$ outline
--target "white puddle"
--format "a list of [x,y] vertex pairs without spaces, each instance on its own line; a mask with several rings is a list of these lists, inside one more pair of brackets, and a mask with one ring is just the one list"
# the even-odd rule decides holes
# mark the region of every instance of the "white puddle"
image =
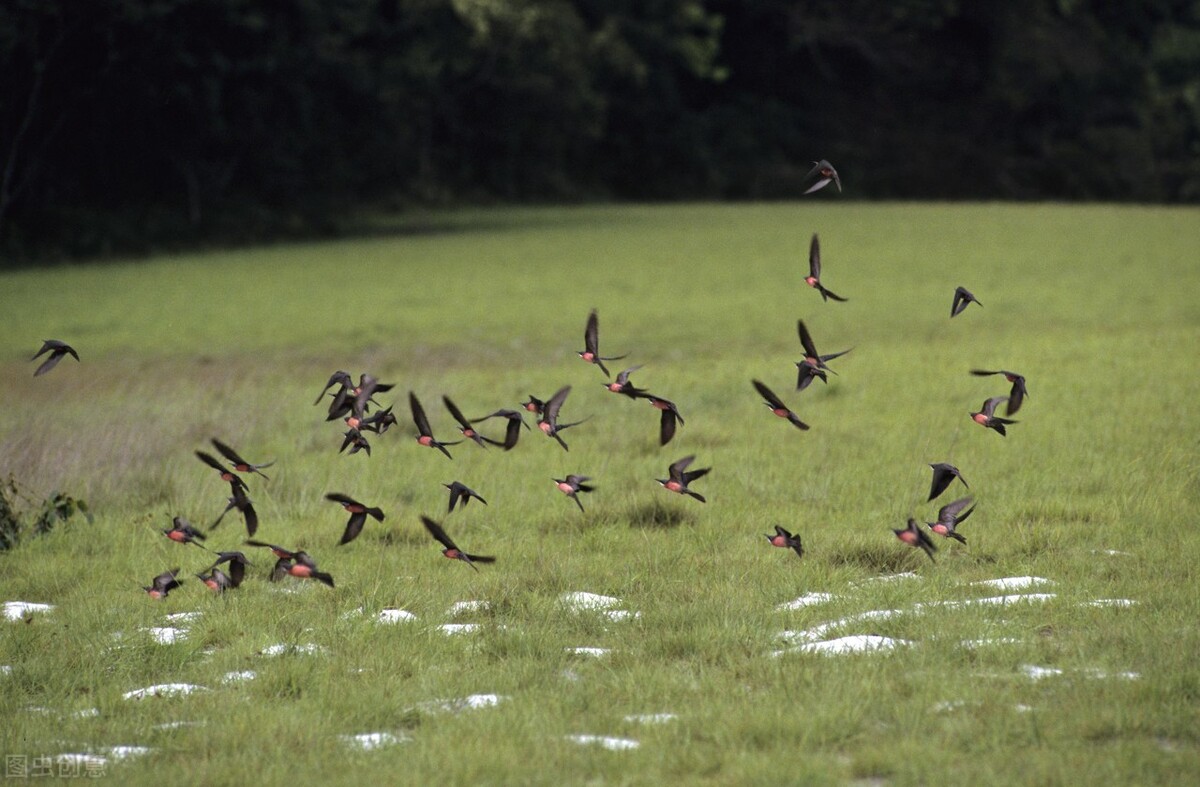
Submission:
[[101,714],[98,708],[89,708],[76,711],[70,715],[74,718],[92,718],[97,717]]
[[795,643],[809,643],[818,641],[829,631],[854,623],[870,620],[885,620],[903,614],[905,610],[895,609],[889,610],[872,610],[843,618],[800,631],[785,630],[779,636],[787,641]]
[[166,615],[165,619],[170,622],[175,623],[184,623],[191,622],[201,617],[202,613],[198,611],[192,611],[190,612],[179,612]]
[[1054,584],[1054,582],[1045,578],[1033,576],[1022,576],[1018,577],[1008,577],[990,580],[986,580],[969,583],[973,586],[991,587],[1004,590],[1016,590],[1043,585]]
[[599,657],[604,656],[611,652],[609,648],[597,647],[585,647],[569,647],[565,648],[566,652],[576,655],[583,655],[595,657]]
[[385,624],[394,624],[414,621],[418,618],[415,614],[403,609],[393,608],[389,608],[380,611],[376,618],[377,622]]
[[578,591],[563,594],[559,599],[562,603],[576,611],[589,611],[610,609],[621,603],[620,598],[595,594],[589,592]]
[[616,751],[637,749],[640,745],[639,741],[631,739],[588,734],[565,735],[567,740],[582,745],[596,745],[609,750]]
[[490,610],[491,606],[490,602],[483,600],[465,600],[454,603],[448,610],[448,615],[455,616],[461,614],[473,612],[481,612]]
[[154,751],[150,747],[127,745],[111,747],[107,752],[107,756],[116,760],[122,760],[134,757],[141,757]]
[[1092,550],[1092,554],[1101,554],[1109,556],[1133,556],[1133,554],[1128,552],[1110,549],[1104,550]]
[[202,727],[206,726],[206,721],[193,721],[181,720],[154,725],[153,729],[162,730],[172,730],[191,727]]
[[775,608],[781,611],[790,610],[794,610],[827,602],[834,598],[833,594],[820,592],[810,592],[789,602],[781,603]]
[[446,700],[435,700],[419,703],[415,708],[423,712],[430,713],[448,712],[453,713],[468,710],[493,707],[508,699],[507,696],[492,694],[474,694],[463,698]]
[[157,643],[167,645],[182,641],[186,639],[188,634],[187,630],[173,627],[152,627],[140,629],[142,631],[148,633]]
[[[1033,665],[1023,665],[1019,671],[1031,679],[1039,680],[1068,674],[1065,670],[1058,668]],[[1077,670],[1077,674],[1090,678],[1097,679],[1118,678],[1128,680],[1135,680],[1141,677],[1139,673],[1128,671],[1111,673],[1095,668]]]
[[260,651],[260,655],[271,657],[287,654],[310,655],[324,654],[326,650],[324,647],[314,643],[308,643],[301,645],[295,645],[280,643],[268,647]]
[[672,713],[657,713],[653,714],[641,714],[625,715],[624,722],[646,724],[663,724],[674,720],[678,718],[676,714]]
[[252,670],[244,670],[242,671],[231,671],[226,673],[222,678],[222,683],[229,684],[239,683],[253,680],[257,677],[257,673]]
[[441,632],[449,636],[476,632],[480,629],[480,625],[475,623],[457,624],[443,624],[438,627]]
[[1117,599],[1097,599],[1086,603],[1086,606],[1099,607],[1115,607],[1122,608],[1134,606],[1139,602],[1129,599]]
[[1022,642],[1020,639],[1007,637],[1001,637],[997,638],[993,638],[970,640],[962,640],[960,643],[961,647],[972,648],[984,647],[992,645],[998,645],[1019,644]]
[[921,577],[915,572],[910,571],[887,575],[883,575],[866,579],[853,584],[860,585],[893,582],[898,580],[917,579]]
[[398,736],[390,732],[375,732],[352,735],[344,735],[340,736],[347,745],[360,750],[367,751],[412,741],[410,737],[403,735]]
[[610,620],[617,622],[632,619],[637,619],[641,617],[641,612],[618,609],[604,610],[601,614]]
[[840,655],[873,652],[889,651],[901,646],[914,644],[910,641],[872,635],[854,635],[827,641],[810,643],[803,643],[785,651],[780,651],[772,655],[782,655],[789,652],[816,653],[827,655]]
[[7,675],[12,673],[12,669],[11,665],[0,665],[0,675]]
[[34,613],[50,612],[55,606],[48,604],[20,601],[9,601],[4,603],[4,616],[7,620],[14,621],[20,621]]
[[156,685],[124,693],[123,698],[127,700],[134,699],[143,699],[149,697],[165,697],[186,695],[198,691],[207,691],[207,687],[185,683],[171,683]]
[[969,606],[1000,606],[1022,602],[1047,601],[1056,598],[1058,594],[1046,593],[1033,593],[1029,594],[1014,594],[957,601],[943,601],[918,603],[915,608],[920,609],[941,607],[951,609]]

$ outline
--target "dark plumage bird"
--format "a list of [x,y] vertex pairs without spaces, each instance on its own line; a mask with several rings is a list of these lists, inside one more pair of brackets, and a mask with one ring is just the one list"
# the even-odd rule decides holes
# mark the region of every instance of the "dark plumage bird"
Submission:
[[443,401],[446,407],[454,419],[458,422],[460,430],[464,437],[469,438],[482,448],[486,448],[488,444],[500,445],[502,444],[485,437],[477,432],[474,428],[471,421],[466,418],[452,400],[447,396],[443,396]]
[[598,348],[598,313],[594,308],[589,315],[585,330],[585,350],[578,353],[581,358],[585,361],[599,366],[606,376],[611,376],[603,361],[624,359],[628,354],[617,356],[601,357]]
[[794,550],[798,557],[803,557],[804,552],[800,537],[794,535],[780,526],[774,525],[775,535],[763,534],[773,546],[783,548],[790,548]]
[[231,485],[231,492],[240,488],[244,490],[248,489],[247,485],[241,477],[237,475],[210,454],[202,451],[195,451],[195,455],[203,462],[210,467],[218,471],[221,479]]
[[179,543],[190,543],[200,547],[205,548],[200,542],[206,539],[205,535],[193,526],[187,520],[182,517],[174,517],[171,528],[162,531],[168,538]]
[[960,286],[955,289],[954,298],[952,303],[951,318],[959,314],[971,303],[976,303],[982,307],[983,305],[971,292]]
[[652,406],[661,411],[660,424],[660,445],[667,445],[675,435],[677,425],[684,425],[684,420],[675,403],[657,396],[648,394],[644,397],[650,402]]
[[1009,397],[993,397],[986,400],[979,412],[970,413],[973,420],[984,427],[992,429],[1006,437],[1006,425],[1018,423],[1019,422],[993,415],[995,409],[1000,402],[1006,401]]
[[344,434],[344,438],[339,453],[345,452],[348,447],[350,449],[348,453],[353,454],[363,451],[369,456],[371,455],[371,446],[365,435],[362,434],[359,430],[351,428]]
[[956,526],[965,521],[974,510],[974,506],[959,516],[959,512],[973,501],[971,497],[967,497],[955,501],[939,509],[937,523],[926,523],[931,531],[945,537],[954,539],[966,545],[966,539],[956,532]]
[[840,179],[836,170],[831,163],[824,159],[813,162],[813,167],[805,177],[805,181],[815,176],[817,181],[804,192],[806,194],[812,193],[826,187],[830,182],[834,183],[839,193],[842,191]]
[[228,576],[234,588],[240,586],[244,579],[246,566],[252,565],[241,551],[224,551],[216,553],[217,560],[205,571],[212,571],[225,562],[229,564]]
[[252,464],[239,456],[237,452],[226,444],[214,438],[211,441],[215,448],[230,462],[233,469],[243,473],[250,472],[255,473],[261,476],[265,479],[270,480],[267,476],[260,471],[260,469],[270,467],[275,463],[274,461],[258,464]]
[[[349,373],[339,369],[332,374],[322,391],[314,402],[314,406],[320,403],[330,388],[337,384],[342,389],[347,389],[352,387],[352,379]],[[342,392],[340,390],[334,394],[335,398]]]
[[811,238],[809,258],[810,270],[809,274],[804,280],[807,285],[818,290],[824,300],[832,299],[839,302],[844,302],[849,299],[837,295],[823,286],[820,281],[821,269],[820,248],[818,236],[815,232]]
[[765,400],[764,404],[777,416],[785,419],[801,430],[807,430],[811,427],[805,423],[789,408],[764,384],[757,380],[752,380],[754,387]]
[[174,569],[160,574],[153,579],[151,586],[143,586],[143,588],[151,598],[158,599],[162,599],[167,597],[170,591],[180,586],[181,583],[176,578],[181,568]]
[[365,524],[368,515],[381,522],[386,517],[380,508],[368,506],[342,493],[331,492],[325,495],[326,499],[340,504],[350,515],[339,545],[343,545],[352,541],[360,534]]
[[587,418],[574,422],[560,425],[557,420],[560,409],[571,390],[571,386],[565,386],[556,392],[545,405],[538,425],[539,429],[548,436],[553,438],[566,450],[570,450],[559,434],[563,430],[585,422]]
[[851,351],[850,349],[832,354],[820,355],[817,350],[814,342],[803,320],[798,320],[797,327],[798,333],[805,355],[804,359],[796,364],[798,371],[797,390],[803,390],[809,386],[814,378],[818,378],[827,383],[827,372],[834,372],[825,363],[846,354]]
[[933,542],[925,532],[919,529],[917,521],[910,517],[906,528],[891,530],[899,540],[915,548],[921,548],[931,560],[936,562],[934,556],[937,549]]
[[615,382],[605,383],[604,386],[608,391],[626,396],[632,399],[643,398],[647,398],[648,391],[646,389],[638,388],[628,381],[631,373],[641,368],[640,364],[624,370],[618,373]]
[[236,587],[231,578],[220,569],[213,566],[207,573],[202,572],[195,575],[210,589],[216,593],[222,593],[226,590]]
[[596,487],[585,484],[592,478],[587,476],[572,474],[563,479],[552,479],[556,484],[558,489],[566,495],[573,499],[583,513],[584,509],[578,495],[580,493],[591,493]]
[[438,449],[448,458],[453,459],[446,446],[455,445],[462,441],[444,442],[439,442],[433,436],[425,411],[414,393],[410,391],[409,398],[413,421],[419,432],[417,442],[424,446]]
[[258,526],[258,517],[250,499],[246,494],[245,488],[234,486],[227,505],[223,511],[211,525],[210,530],[215,529],[221,522],[226,514],[231,510],[236,509],[242,514],[249,536],[254,536]]
[[471,555],[459,549],[443,530],[439,523],[425,516],[421,516],[422,521],[429,532],[444,548],[442,552],[445,557],[464,561],[478,572],[475,563],[490,563],[495,562],[495,558],[489,556]]
[[527,411],[539,416],[543,413],[546,402],[530,395],[527,401],[521,403],[521,407]]
[[41,348],[29,361],[35,360],[45,353],[49,353],[48,357],[35,371],[33,376],[39,376],[53,369],[65,355],[70,355],[79,361],[79,357],[75,349],[62,341],[51,339],[46,339]]
[[508,419],[504,443],[499,443],[505,451],[511,450],[517,443],[522,427],[529,429],[528,423],[524,422],[522,413],[513,410],[501,409],[487,416],[470,420],[472,424],[496,417]]
[[928,500],[932,500],[939,496],[953,482],[954,478],[958,478],[964,486],[969,487],[958,468],[946,463],[929,464],[933,471],[932,483]]
[[379,434],[385,433],[389,427],[397,423],[397,419],[392,410],[392,406],[388,407],[362,419],[359,425],[360,431],[369,431]]
[[280,572],[303,579],[313,579],[321,582],[332,588],[335,587],[333,576],[328,573],[319,571],[316,563],[304,550],[293,553],[291,559],[281,559],[276,566],[276,572]]
[[452,512],[458,503],[461,503],[464,508],[469,502],[472,497],[478,500],[485,506],[488,502],[472,489],[457,481],[451,483],[442,485],[449,490],[449,496],[448,513]]
[[1015,372],[1003,370],[994,371],[973,369],[970,374],[977,376],[989,376],[999,374],[1004,375],[1007,381],[1012,384],[1006,407],[1006,415],[1013,415],[1017,413],[1028,394],[1025,377]]
[[694,456],[687,456],[677,461],[669,466],[668,479],[656,479],[664,488],[675,493],[688,495],[702,503],[706,503],[706,498],[695,492],[691,491],[688,487],[691,482],[709,473],[712,468],[703,468],[695,471],[687,472],[687,468],[691,465],[695,458]]

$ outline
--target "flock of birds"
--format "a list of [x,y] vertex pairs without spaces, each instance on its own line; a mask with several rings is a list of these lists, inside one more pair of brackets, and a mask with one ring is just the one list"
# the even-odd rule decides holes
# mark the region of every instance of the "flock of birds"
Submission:
[[[588,419],[560,422],[560,413],[572,389],[568,384],[545,400],[530,395],[519,410],[503,409],[469,420],[449,397],[442,396],[443,404],[456,422],[462,438],[451,441],[437,440],[418,396],[409,392],[409,406],[419,445],[436,450],[452,460],[449,448],[469,439],[481,447],[496,446],[506,451],[514,449],[523,429],[529,429],[523,414],[532,413],[539,430],[568,451],[562,433]],[[262,471],[274,463],[250,463],[228,444],[214,438],[210,441],[222,460],[202,450],[194,454],[231,488],[226,507],[208,529],[213,531],[234,509],[242,516],[248,536],[245,545],[269,549],[276,558],[270,581],[292,577],[315,580],[334,587],[334,579],[308,553],[253,539],[260,524],[243,473],[268,478]],[[374,397],[395,387],[362,373],[356,385],[348,372],[340,370],[331,375],[313,405],[330,398],[326,421],[342,421],[346,427],[340,451],[371,453],[367,434],[381,435],[398,422],[391,406],[380,409]],[[925,522],[926,530],[911,516],[905,528],[892,530],[899,540],[933,558],[937,548],[929,533],[966,543],[958,528],[975,510],[969,495],[941,507],[936,522]],[[1012,386],[1008,395],[989,397],[971,419],[1003,436],[1015,421],[995,413],[1006,402],[1005,416],[1015,415],[1028,395],[1024,376],[1012,371],[972,369],[976,376],[1003,375]],[[670,443],[684,420],[675,402],[633,385],[629,377],[642,366],[637,364],[621,371],[604,388],[633,400],[644,399],[660,412],[659,443]],[[218,551],[212,564],[195,575],[215,593],[235,589],[243,582],[250,562],[242,551]],[[797,392],[802,392],[816,379],[828,383],[829,362],[851,351],[820,354],[803,319],[796,326],[805,357],[797,363]],[[339,545],[350,543],[360,535],[369,517],[383,522],[385,512],[339,492],[329,492],[325,499],[341,505],[349,515]],[[656,479],[664,489],[704,503],[707,499],[689,486],[710,472],[711,468],[689,469],[696,457],[689,455],[669,464],[666,479]],[[422,522],[446,558],[461,560],[478,572],[477,564],[494,563],[495,557],[468,553],[457,546],[439,522],[422,515]],[[603,356],[599,349],[599,314],[593,309],[588,316],[580,358],[611,378],[606,362],[624,359],[627,355]],[[848,301],[822,284],[819,236],[815,233],[810,242],[809,271],[803,282],[820,293],[823,301]],[[803,431],[811,428],[760,379],[751,383],[772,413]],[[50,372],[67,354],[79,361],[76,350],[62,341],[49,339],[31,360],[48,354],[33,376]],[[182,517],[174,517],[171,527],[161,532],[170,540],[203,548],[207,535]],[[959,469],[949,463],[934,463],[929,500],[935,500],[957,479],[969,488]],[[584,512],[580,495],[594,491],[590,476],[573,474],[551,480]],[[151,598],[162,599],[181,584],[178,568],[158,574],[144,589]],[[817,179],[805,194],[817,191],[832,183],[841,191],[839,174],[827,160],[816,162],[807,177]],[[774,535],[765,535],[771,546],[793,550],[798,557],[804,554],[801,538],[776,524]],[[448,513],[474,499],[486,505],[484,497],[456,480],[450,484]],[[954,292],[950,317],[957,317],[971,304],[984,305],[961,285]],[[498,418],[507,421],[503,440],[482,435],[474,425]]]

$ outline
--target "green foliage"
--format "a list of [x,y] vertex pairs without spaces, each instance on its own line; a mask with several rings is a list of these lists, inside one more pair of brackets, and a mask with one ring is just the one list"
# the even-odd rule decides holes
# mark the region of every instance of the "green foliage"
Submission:
[[82,514],[90,525],[95,521],[85,501],[76,499],[56,491],[51,493],[33,513],[33,519],[31,528],[24,524],[13,508],[13,499],[23,496],[18,490],[15,480],[10,478],[4,487],[0,487],[0,552],[15,548],[21,542],[23,532],[31,532],[33,536],[45,535],[53,530],[56,525],[68,521],[77,513]]

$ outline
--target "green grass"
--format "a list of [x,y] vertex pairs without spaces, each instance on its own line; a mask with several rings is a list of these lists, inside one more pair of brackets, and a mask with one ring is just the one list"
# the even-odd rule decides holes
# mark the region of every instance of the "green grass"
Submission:
[[[107,766],[123,783],[150,783],[171,772],[205,783],[844,783],[1191,783],[1200,761],[1199,593],[1200,433],[1200,374],[1191,352],[1200,336],[1200,210],[1096,206],[870,205],[826,201],[796,204],[552,208],[435,214],[395,224],[371,239],[0,274],[0,470],[38,500],[57,489],[87,500],[96,514],[0,555],[1,599],[55,603],[52,614],[0,626],[1,752],[37,756],[142,744],[154,753]],[[278,458],[269,481],[249,480],[263,522],[258,537],[310,552],[339,584],[284,593],[262,580],[268,555],[238,592],[212,598],[195,579],[156,604],[136,588],[167,568],[203,569],[204,554],[159,535],[174,514],[205,525],[222,509],[226,486],[191,455],[217,435],[253,459]],[[458,445],[452,461],[413,442],[405,393],[418,392],[441,438],[455,435],[439,398],[447,393],[472,417],[566,385],[575,386],[562,415],[592,419],[565,433],[570,453],[533,431],[510,453]],[[916,642],[892,653],[857,656],[782,655],[779,635],[863,612],[998,594],[967,583],[1017,574],[1053,579],[1051,602],[937,609],[851,624],[832,634],[879,634]],[[311,401],[337,368],[390,381],[401,425],[373,441],[373,457],[337,455],[341,433]],[[961,488],[928,505],[929,461],[957,463],[980,507],[963,528],[969,547],[941,541],[936,566],[890,535],[910,515],[928,519]],[[677,402],[687,420],[671,446],[657,446],[657,411],[602,391],[602,375],[576,358],[588,309],[601,310],[601,349],[644,365],[633,381]],[[966,414],[1008,386],[966,374],[973,367],[1017,369],[1031,393],[1007,439],[973,425]],[[822,353],[853,347],[826,385],[795,394],[796,318],[805,318]],[[616,596],[641,617],[616,623],[563,610],[557,597],[577,589]],[[324,492],[345,491],[388,512],[351,545],[335,548],[346,517]],[[695,483],[708,505],[670,495],[655,484],[670,462],[690,453],[713,473]],[[441,558],[418,518],[438,517],[463,548],[499,557],[479,572]],[[70,341],[83,357],[34,380],[28,358],[46,337]],[[203,611],[184,643],[162,646],[137,632],[176,611]],[[851,301],[827,304],[802,284],[811,232],[821,232],[825,284]],[[755,376],[770,385],[814,428],[803,434],[767,413],[749,383]],[[125,702],[124,691],[177,680],[212,688],[188,698]],[[571,471],[596,477],[583,516],[549,481]],[[492,692],[510,698],[493,708],[434,714],[419,704]],[[458,478],[490,500],[446,517],[443,484]],[[377,731],[408,735],[407,744],[354,753],[338,736]],[[641,748],[617,753],[564,740],[582,732],[637,739]],[[804,537],[803,561],[761,538],[777,522]],[[214,548],[235,548],[245,533],[235,518],[209,536]],[[820,590],[836,595],[829,603],[782,613],[777,604]],[[984,302],[949,320],[951,294],[961,283]],[[369,618],[387,606],[411,610],[418,622],[380,627]],[[322,645],[324,655],[257,655],[279,642]],[[450,621],[483,623],[480,632],[447,638],[436,627]],[[490,610],[449,617],[451,603],[487,599]],[[624,721],[626,714],[677,713],[661,726]],[[1033,681],[1024,665],[1061,668],[1064,675]],[[920,578],[867,585],[860,581],[902,570]],[[227,687],[223,674],[253,668],[256,680]],[[1135,599],[1130,609],[1086,606],[1097,598]],[[564,652],[578,645],[613,649],[600,659]],[[1004,637],[1016,642],[965,649],[961,640]],[[156,730],[177,719],[205,726]],[[1088,669],[1141,677],[1089,677]]]

